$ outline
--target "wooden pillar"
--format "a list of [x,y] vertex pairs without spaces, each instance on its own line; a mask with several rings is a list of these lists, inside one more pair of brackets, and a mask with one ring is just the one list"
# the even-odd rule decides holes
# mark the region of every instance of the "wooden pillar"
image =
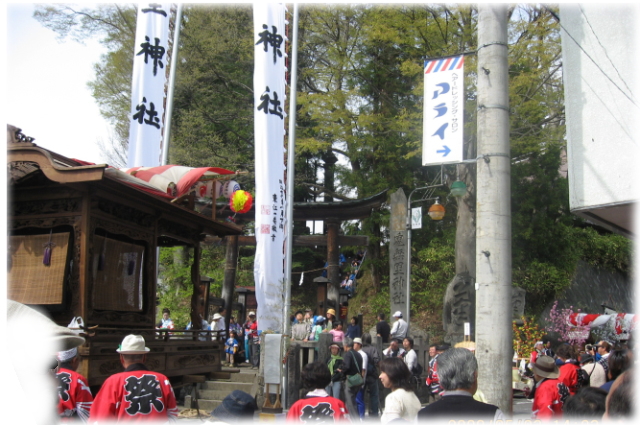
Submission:
[[229,335],[228,332],[232,311],[233,293],[234,293],[238,253],[238,235],[233,235],[231,236],[226,236],[225,239],[227,243],[226,248],[225,266],[224,279],[222,289],[222,297],[224,301],[224,308],[226,309],[225,322],[226,326],[225,335]]
[[[200,305],[200,275],[199,271],[200,267],[200,244],[196,243],[194,246],[193,262],[191,268],[191,280],[193,288],[193,291],[191,299],[191,315],[192,329],[202,329],[202,320],[200,316],[202,309]],[[198,333],[193,333],[193,339],[197,341]]]
[[330,281],[327,288],[327,298],[329,306],[325,306],[325,313],[327,308],[332,308],[336,309],[336,316],[338,315],[339,301],[340,276],[339,265],[339,253],[338,236],[340,224],[340,221],[336,219],[328,219],[325,221],[327,228],[327,261],[328,265],[327,270],[327,277]]
[[287,363],[289,367],[287,369],[287,375],[288,385],[285,387],[287,392],[286,397],[285,408],[290,408],[296,401],[300,399],[300,391],[301,385],[299,361],[300,363],[301,350],[299,344],[294,342],[290,344],[287,354]]

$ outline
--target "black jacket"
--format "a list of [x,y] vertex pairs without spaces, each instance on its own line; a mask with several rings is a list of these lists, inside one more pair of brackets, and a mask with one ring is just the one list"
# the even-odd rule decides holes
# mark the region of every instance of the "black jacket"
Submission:
[[390,325],[385,321],[378,321],[376,325],[376,334],[380,334],[383,343],[387,343],[389,342],[390,330]]
[[436,418],[468,419],[478,420],[482,419],[489,423],[494,417],[498,408],[497,406],[480,402],[473,399],[471,395],[453,395],[443,396],[440,400],[430,404],[423,408],[418,412],[417,418],[419,422]]
[[[342,369],[343,367],[343,360],[339,359],[335,361],[334,368],[334,373],[333,373],[331,378],[331,382],[335,382],[340,381],[345,379],[344,374],[339,371],[338,369]],[[327,366],[328,366],[331,360],[331,357],[329,357],[326,362]]]
[[362,356],[358,352],[352,349],[347,352],[344,352],[342,356],[343,358],[343,365],[341,368],[342,372],[347,376],[350,376],[356,374],[361,373],[362,369],[363,361]]

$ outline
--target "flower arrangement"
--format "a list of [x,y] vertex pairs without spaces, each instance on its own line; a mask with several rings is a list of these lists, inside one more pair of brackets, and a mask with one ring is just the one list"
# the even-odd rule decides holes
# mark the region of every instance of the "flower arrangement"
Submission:
[[518,325],[515,320],[512,322],[513,334],[513,348],[519,357],[527,357],[534,349],[535,343],[542,340],[542,338],[547,332],[531,320],[527,320],[524,316],[522,319],[523,325]]
[[[568,308],[560,309],[557,306],[558,302],[556,299],[550,311],[548,320],[549,324],[547,328],[551,332],[557,332],[561,336],[561,341],[571,344],[569,345],[582,346],[589,337],[590,325],[576,326],[570,323],[569,319],[572,314],[574,314],[573,305]],[[579,313],[580,309],[576,311]]]

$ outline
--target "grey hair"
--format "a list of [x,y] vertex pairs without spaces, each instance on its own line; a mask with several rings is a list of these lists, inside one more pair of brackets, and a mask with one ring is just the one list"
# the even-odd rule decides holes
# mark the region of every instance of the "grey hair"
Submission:
[[372,338],[370,334],[368,333],[364,333],[361,338],[363,342],[363,346],[367,346],[371,345],[372,341]]
[[437,370],[440,384],[444,389],[449,391],[459,389],[468,389],[474,386],[475,380],[475,374],[478,368],[477,361],[473,353],[465,348],[451,348],[438,356],[437,361]]
[[343,342],[343,346],[353,348],[354,345],[353,340],[353,339],[348,337],[344,337]]

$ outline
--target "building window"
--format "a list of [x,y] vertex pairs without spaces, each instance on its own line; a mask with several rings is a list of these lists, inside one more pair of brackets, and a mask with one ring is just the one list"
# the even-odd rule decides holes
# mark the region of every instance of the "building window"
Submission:
[[93,289],[92,304],[94,309],[99,310],[132,311],[141,311],[143,307],[143,269],[145,248],[141,245],[119,240],[110,237],[94,234],[94,248],[91,266]]
[[[39,305],[59,305],[63,303],[63,296],[64,284],[68,263],[67,259],[70,246],[70,232],[63,232],[59,233],[52,233],[10,236],[8,250],[8,279],[7,298],[24,304]],[[49,251],[45,260],[45,250]]]

